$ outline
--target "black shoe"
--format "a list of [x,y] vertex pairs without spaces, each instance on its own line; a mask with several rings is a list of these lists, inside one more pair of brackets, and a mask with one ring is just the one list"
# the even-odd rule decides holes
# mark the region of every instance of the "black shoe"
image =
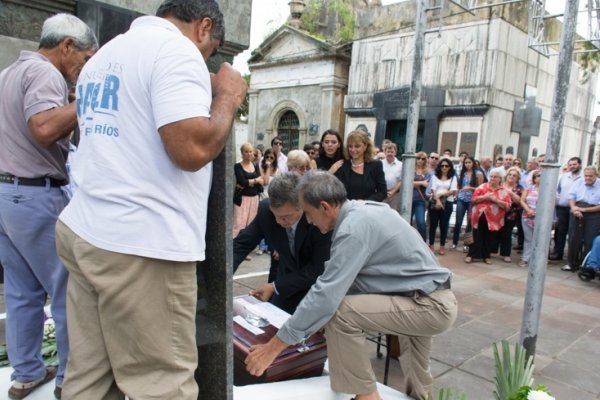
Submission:
[[54,395],[56,399],[61,400],[62,396],[62,386],[56,386],[54,390]]
[[561,255],[555,254],[551,254],[548,258],[548,260],[555,261],[559,261],[563,259],[563,256]]
[[571,265],[566,265],[560,268],[562,269],[560,270],[565,271],[575,272],[580,268],[569,266]]

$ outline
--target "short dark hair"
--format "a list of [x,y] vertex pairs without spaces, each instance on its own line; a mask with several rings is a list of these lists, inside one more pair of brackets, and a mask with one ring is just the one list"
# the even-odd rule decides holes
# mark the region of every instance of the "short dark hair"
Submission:
[[573,157],[568,160],[569,161],[577,161],[578,163],[579,164],[580,164],[581,166],[582,162],[581,158],[577,157]]
[[300,207],[297,190],[298,184],[300,177],[296,174],[292,172],[286,172],[271,179],[268,186],[269,202],[271,207],[275,208],[279,208],[288,203],[292,204],[299,209]]
[[273,146],[275,141],[278,140],[281,142],[282,142],[284,141],[280,138],[282,137],[276,136],[272,138],[271,143],[271,147]]
[[218,40],[223,44],[225,36],[224,19],[217,0],[165,0],[159,7],[155,15],[162,18],[169,17],[173,17],[187,23],[204,19],[209,17],[212,21],[211,38]]

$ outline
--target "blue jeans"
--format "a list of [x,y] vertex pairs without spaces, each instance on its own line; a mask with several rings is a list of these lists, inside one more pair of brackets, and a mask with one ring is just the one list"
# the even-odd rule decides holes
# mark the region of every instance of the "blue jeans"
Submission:
[[55,227],[58,216],[67,203],[67,198],[60,188],[23,186],[16,184],[0,183],[0,260],[4,268],[4,291],[7,314],[6,325],[7,350],[10,362],[14,369],[11,379],[24,383],[36,380],[45,376],[45,368],[41,353],[44,318],[44,307],[48,294],[52,300],[51,309],[52,315],[55,322],[59,361],[56,383],[61,385],[68,356],[68,343],[66,313],[66,290],[68,273],[56,254]]
[[416,222],[416,226],[419,233],[425,242],[426,240],[426,233],[425,210],[425,201],[421,200],[413,201],[412,208],[412,213],[411,220],[414,218]]
[[587,267],[595,269],[596,271],[600,271],[600,236],[598,236],[594,239],[591,250],[587,259],[586,264]]
[[[469,211],[471,206],[471,202],[466,202],[461,200],[457,200],[456,216],[456,220],[454,228],[453,237],[453,244],[456,245],[458,244],[459,238],[461,231],[462,223],[465,216]],[[466,232],[470,232],[471,228],[470,218],[467,218]]]

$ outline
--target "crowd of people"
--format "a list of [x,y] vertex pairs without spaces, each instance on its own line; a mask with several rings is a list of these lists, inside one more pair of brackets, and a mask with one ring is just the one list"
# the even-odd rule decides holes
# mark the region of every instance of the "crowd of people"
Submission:
[[[524,169],[521,160],[508,153],[494,157],[485,156],[478,160],[464,151],[455,159],[451,150],[447,149],[442,152],[416,153],[415,172],[412,184],[413,190],[411,222],[432,252],[443,256],[447,253],[446,243],[451,240],[451,251],[461,250],[467,254],[465,262],[470,263],[477,259],[489,264],[494,253],[507,263],[515,262],[525,268],[530,260],[536,209],[541,178],[540,164],[544,159],[544,155],[528,159]],[[344,142],[338,131],[330,129],[323,133],[321,139],[305,146],[303,151],[308,159],[304,171],[311,169],[329,171],[344,184],[349,199],[381,201],[389,204],[391,208],[398,209],[402,174],[402,162],[398,159],[397,144],[385,139],[380,148],[376,147],[367,133],[359,130],[348,133]],[[580,158],[572,157],[562,168],[556,191],[556,208],[552,252],[547,256],[550,261],[563,261],[569,230],[573,239],[568,247],[573,250],[563,270],[575,270],[580,263],[582,256],[591,250],[591,242],[600,230],[594,219],[599,201],[593,189],[599,184],[590,177],[588,185],[584,182]],[[279,162],[285,162],[281,150],[282,139],[275,136],[262,159],[255,159],[256,164],[265,162],[266,154],[276,154]],[[255,213],[256,206],[249,212],[236,205],[234,214],[245,212]],[[237,186],[243,186],[246,182],[236,174]],[[589,220],[586,232],[582,232],[584,220]],[[596,168],[588,167],[589,171],[598,175]],[[248,144],[244,144],[241,149],[243,153]],[[450,233],[453,214],[454,226]],[[234,226],[234,237],[238,231]]]

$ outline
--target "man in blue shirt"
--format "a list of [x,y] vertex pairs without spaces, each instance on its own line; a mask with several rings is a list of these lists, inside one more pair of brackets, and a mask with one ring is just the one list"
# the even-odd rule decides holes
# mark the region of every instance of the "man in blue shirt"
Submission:
[[[591,249],[593,240],[600,232],[600,182],[597,169],[593,166],[589,166],[584,169],[583,180],[576,181],[572,186],[569,196],[569,204],[572,216],[569,227],[569,249],[568,256],[569,264],[564,266],[561,270],[570,271],[576,271],[581,261],[581,254],[585,254]],[[583,252],[580,251],[583,244]]]

